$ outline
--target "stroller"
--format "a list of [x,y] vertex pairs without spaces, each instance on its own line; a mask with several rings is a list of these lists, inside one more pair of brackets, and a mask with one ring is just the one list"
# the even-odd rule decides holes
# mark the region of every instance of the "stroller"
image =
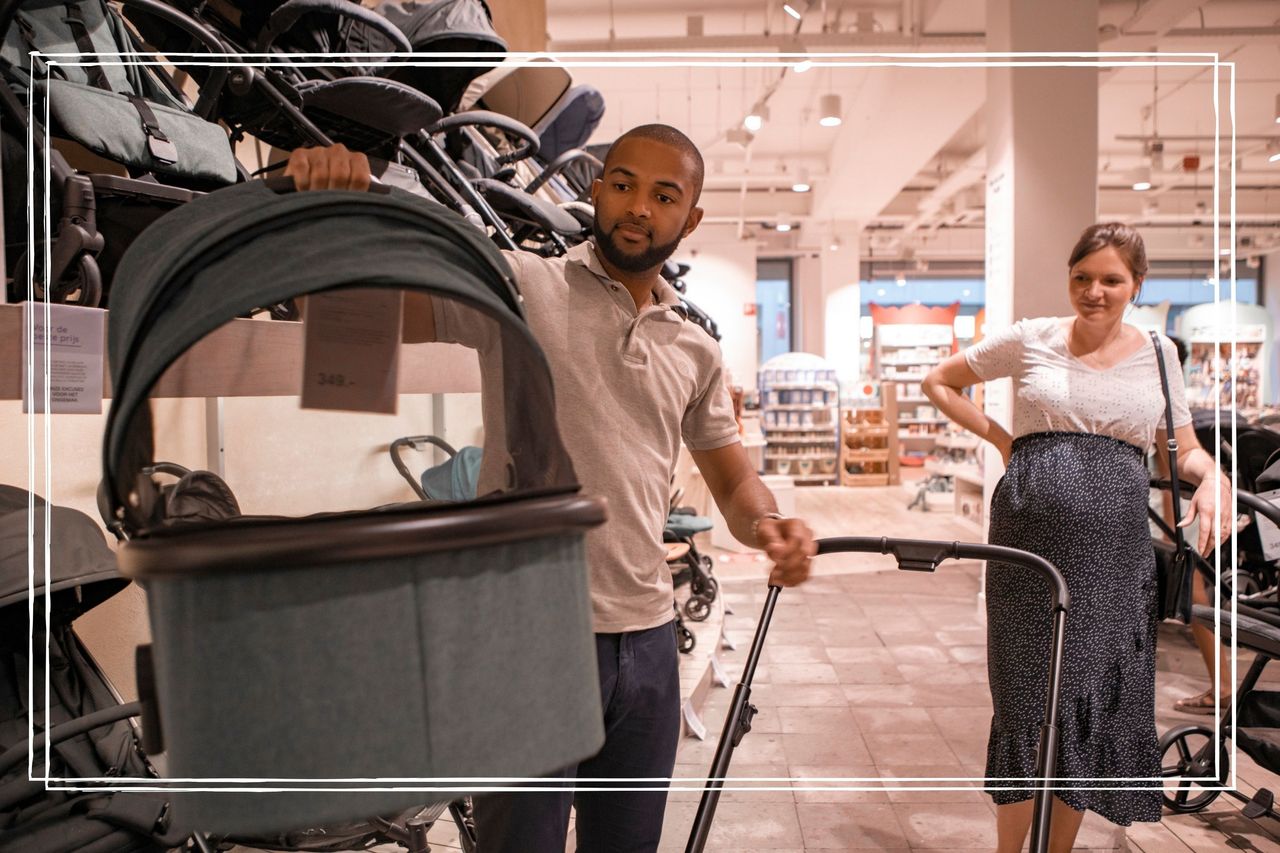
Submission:
[[[132,33],[104,0],[79,0],[62,4],[9,0],[0,4],[0,115],[6,126],[3,132],[4,218],[10,301],[27,299],[29,280],[35,297],[90,306],[105,305],[118,261],[136,235],[161,215],[206,191],[231,184],[243,178],[224,131],[208,118],[222,89],[243,78],[243,71],[216,66],[194,107],[188,107],[179,87],[157,66],[67,61],[66,54],[99,52],[140,58]],[[31,186],[35,257],[27,258],[27,144],[30,139],[38,175],[49,169],[52,234],[45,234],[43,217],[36,215],[46,202],[42,180]],[[221,50],[218,41],[194,20],[152,0],[125,0],[124,6],[145,6],[212,52]],[[44,127],[28,127],[28,115],[43,116],[48,110],[52,148],[44,150]],[[49,270],[43,269],[45,243],[49,243]],[[31,60],[32,51],[40,51],[45,57]]]
[[663,533],[664,542],[684,545],[681,555],[673,566],[673,579],[677,587],[688,582],[690,586],[690,596],[683,605],[683,615],[692,621],[701,622],[708,618],[719,589],[718,581],[712,575],[714,565],[710,556],[700,552],[695,541],[695,535],[712,530],[712,519],[696,515],[692,508],[678,506],[684,491],[677,490],[672,496],[668,517]]
[[[946,559],[997,560],[1024,568],[1049,584],[1052,594],[1051,619],[1052,626],[1044,721],[1037,753],[1035,777],[1047,783],[1035,791],[1030,842],[1031,853],[1044,853],[1048,850],[1052,797],[1048,786],[1057,765],[1059,704],[1069,596],[1065,580],[1056,567],[1037,555],[1006,547],[966,543],[884,538],[843,537],[819,540],[817,554],[848,553],[892,554],[901,570],[933,572]],[[752,684],[781,587],[770,586],[740,681],[736,686],[688,840],[685,853],[702,853],[709,838],[715,814],[735,749],[749,732],[758,709],[750,701]]]
[[[1226,787],[1230,776],[1230,755],[1226,741],[1231,738],[1253,759],[1271,772],[1280,772],[1280,692],[1259,689],[1258,683],[1270,660],[1280,656],[1280,603],[1273,595],[1269,598],[1234,602],[1236,617],[1233,629],[1229,598],[1221,611],[1203,604],[1192,607],[1193,621],[1212,630],[1220,619],[1225,643],[1234,629],[1235,646],[1255,653],[1255,658],[1236,694],[1236,714],[1228,706],[1219,725],[1223,740],[1219,743],[1214,730],[1204,725],[1182,725],[1165,732],[1160,741],[1165,806],[1178,813],[1194,813],[1206,809],[1223,791],[1244,803],[1243,814],[1252,820],[1264,816],[1280,818],[1274,807],[1274,792],[1261,788],[1251,798]],[[1280,525],[1280,507],[1241,490],[1237,492],[1240,504],[1273,524]]]
[[[545,360],[528,330],[506,265],[491,244],[460,218],[407,193],[293,192],[250,181],[194,201],[149,227],[124,257],[108,336],[114,396],[106,424],[103,456],[108,518],[127,538],[118,555],[123,572],[146,585],[153,640],[143,657],[154,677],[142,693],[147,737],[163,742],[173,778],[295,780],[291,792],[264,800],[221,780],[227,790],[174,793],[173,824],[239,837],[349,821],[455,799],[458,794],[410,789],[368,790],[347,780],[539,776],[595,753],[603,739],[583,544],[584,531],[603,522],[603,503],[582,497],[554,420],[554,399]],[[154,454],[149,394],[167,367],[193,344],[251,306],[329,290],[361,287],[410,289],[457,302],[498,337],[505,371],[491,401],[505,412],[507,487],[477,500],[449,506],[404,505],[295,518],[246,517],[181,524],[166,521],[162,496],[144,472]],[[395,701],[370,702],[393,684]],[[289,248],[307,245],[304,263]],[[359,251],[375,239],[381,252]]]
[[[168,801],[164,794],[47,790],[40,777],[47,774],[52,780],[114,777],[147,781],[158,776],[140,748],[138,734],[131,720],[141,712],[137,703],[123,703],[73,629],[74,620],[118,593],[129,583],[118,575],[114,556],[97,525],[85,514],[61,506],[51,506],[50,585],[45,588],[43,558],[45,502],[25,490],[0,484],[0,634],[4,647],[0,686],[0,851],[7,853],[68,853],[85,850],[118,851],[158,851],[202,841],[167,831]],[[29,602],[28,522],[35,523],[35,602]],[[27,660],[32,666],[33,706],[29,706]],[[45,680],[49,681],[50,706],[43,705]],[[45,596],[50,596],[50,621],[45,625]],[[33,624],[28,632],[27,604],[31,603]],[[52,667],[44,668],[46,642]],[[29,754],[35,756],[30,778],[27,767]],[[34,726],[35,741],[28,740],[28,726]]]

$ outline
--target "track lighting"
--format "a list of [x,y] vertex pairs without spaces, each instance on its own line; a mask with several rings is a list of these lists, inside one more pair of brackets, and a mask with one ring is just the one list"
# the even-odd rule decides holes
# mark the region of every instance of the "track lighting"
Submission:
[[784,12],[799,22],[812,4],[812,0],[787,0],[783,5]]
[[819,114],[819,125],[826,127],[832,127],[839,126],[842,121],[840,95],[833,93],[821,95]]

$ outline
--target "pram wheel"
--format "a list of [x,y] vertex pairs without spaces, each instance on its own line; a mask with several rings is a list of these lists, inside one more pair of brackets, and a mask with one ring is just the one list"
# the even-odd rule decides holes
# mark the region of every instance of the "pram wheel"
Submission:
[[[1203,810],[1219,796],[1220,791],[1207,789],[1194,794],[1198,786],[1223,785],[1229,773],[1229,757],[1225,742],[1218,746],[1215,730],[1201,725],[1186,725],[1169,730],[1160,739],[1161,775],[1164,780],[1163,802],[1174,813],[1194,813]],[[1215,781],[1215,751],[1219,781]]]
[[696,639],[692,632],[685,626],[678,621],[676,627],[678,643],[678,651],[683,654],[690,654],[696,645]]
[[703,595],[692,595],[683,605],[684,616],[692,621],[699,622],[705,621],[709,617],[711,610],[711,602],[713,598],[704,597]]

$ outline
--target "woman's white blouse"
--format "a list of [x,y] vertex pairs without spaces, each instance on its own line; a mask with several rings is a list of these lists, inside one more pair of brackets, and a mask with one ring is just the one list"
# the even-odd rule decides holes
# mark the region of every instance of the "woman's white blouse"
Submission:
[[[1022,320],[986,338],[965,351],[966,362],[983,381],[1009,376],[1014,382],[1013,438],[1044,431],[1083,432],[1110,436],[1146,449],[1153,443],[1157,427],[1163,429],[1165,404],[1155,352],[1149,338],[1135,353],[1109,369],[1097,370],[1082,363],[1067,347],[1068,318],[1045,317]],[[1165,335],[1159,335],[1170,387],[1174,428],[1192,422],[1175,345]]]

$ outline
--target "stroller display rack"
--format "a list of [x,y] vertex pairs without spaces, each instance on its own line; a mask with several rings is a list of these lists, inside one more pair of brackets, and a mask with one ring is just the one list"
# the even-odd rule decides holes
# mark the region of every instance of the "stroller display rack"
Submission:
[[[1069,595],[1065,581],[1058,569],[1039,556],[1012,548],[982,544],[873,537],[839,537],[818,540],[818,555],[849,552],[892,554],[902,570],[933,572],[941,562],[948,559],[996,560],[1017,565],[1036,573],[1050,585],[1053,599],[1052,648],[1044,722],[1037,754],[1036,778],[1049,782],[1057,763],[1058,735],[1058,703],[1060,691]],[[707,842],[734,750],[750,730],[756,707],[750,703],[751,685],[781,588],[770,586],[740,681],[735,690],[686,848],[686,853],[701,853]],[[1050,793],[1046,785],[1035,789],[1030,851],[1044,853],[1048,850],[1051,801]]]

